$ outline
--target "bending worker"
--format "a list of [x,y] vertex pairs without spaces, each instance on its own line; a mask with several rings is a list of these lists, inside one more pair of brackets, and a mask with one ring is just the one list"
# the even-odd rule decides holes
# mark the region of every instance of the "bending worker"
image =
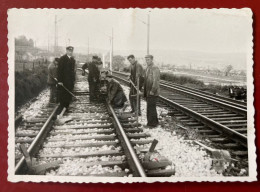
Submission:
[[[74,87],[75,77],[75,60],[73,57],[73,52],[74,48],[72,46],[68,46],[66,49],[66,54],[64,55],[59,59],[58,68],[57,73],[58,71],[58,82],[60,94],[59,95],[60,103],[62,107],[68,108],[72,98],[71,94],[64,88],[65,86],[71,93]],[[64,87],[62,87],[63,84]]]
[[155,127],[159,124],[156,107],[159,94],[160,94],[160,71],[158,67],[154,64],[152,55],[145,56],[147,67],[145,71],[144,88],[144,96],[147,102],[147,126],[150,127]]
[[127,99],[123,91],[123,89],[119,82],[114,79],[113,78],[111,74],[108,74],[106,77],[106,78],[108,82],[108,87],[107,91],[108,97],[108,103],[109,103],[115,108],[123,108],[125,105],[125,101],[126,103]]

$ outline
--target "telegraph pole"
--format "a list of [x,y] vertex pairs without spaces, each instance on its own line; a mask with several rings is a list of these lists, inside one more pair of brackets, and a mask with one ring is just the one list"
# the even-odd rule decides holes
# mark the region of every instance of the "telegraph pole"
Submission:
[[112,70],[113,56],[113,29],[112,27],[112,31],[111,42],[111,47],[110,60],[110,70],[112,74]]
[[48,44],[47,48],[48,54],[50,50],[49,49],[50,44],[49,39],[49,32],[48,35]]
[[89,54],[89,36],[88,38],[88,56]]
[[149,45],[150,41],[149,43],[150,39],[150,15],[148,12],[147,23],[147,55],[149,55]]
[[57,51],[58,42],[57,33],[58,33],[57,30],[57,15],[55,15],[55,30],[54,43],[54,53],[58,52]]
[[112,37],[111,42],[112,46],[111,44],[112,48],[112,61],[111,66],[113,62],[113,39],[114,41],[113,32],[113,27],[112,29]]

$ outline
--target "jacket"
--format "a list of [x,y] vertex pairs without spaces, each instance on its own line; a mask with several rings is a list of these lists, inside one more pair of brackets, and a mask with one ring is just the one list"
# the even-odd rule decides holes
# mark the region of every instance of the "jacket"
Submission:
[[[108,102],[114,101],[113,100],[119,92],[125,93],[123,91],[123,89],[118,81],[117,81],[113,79],[112,78],[111,82],[108,83]],[[125,97],[125,98],[123,98],[124,100],[127,98],[125,96],[123,93],[123,97],[124,97]]]
[[69,89],[72,90],[74,86],[75,76],[75,60],[72,56],[70,59],[67,55],[63,55],[60,59],[58,65],[58,81],[63,83],[64,86]]
[[54,63],[50,63],[48,67],[48,76],[47,83],[50,85],[56,84],[57,83],[54,78],[57,78],[57,67]]
[[145,71],[144,89],[144,97],[149,97],[150,95],[159,96],[160,92],[160,71],[158,67],[153,64],[153,65],[147,67]]
[[[144,71],[142,65],[140,64],[136,61],[134,64],[131,64],[130,69],[130,79],[136,86],[137,84],[137,77],[139,77],[139,90],[141,90],[143,86],[144,80]],[[136,94],[136,91],[132,84],[130,84],[130,90],[131,94]]]
[[99,82],[100,78],[100,72],[97,66],[96,67],[96,62],[90,62],[88,65],[89,74],[88,75],[88,81],[91,82]]

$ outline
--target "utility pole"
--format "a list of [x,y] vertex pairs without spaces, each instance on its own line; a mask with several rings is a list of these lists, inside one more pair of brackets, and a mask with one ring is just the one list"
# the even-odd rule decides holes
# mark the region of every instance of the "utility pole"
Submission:
[[50,44],[49,39],[49,32],[48,34],[48,42],[47,51],[49,54],[49,48]]
[[107,67],[106,66],[105,61],[105,56],[104,52],[102,56],[103,64],[103,68]]
[[89,54],[89,36],[88,38],[88,56]]
[[149,43],[150,39],[150,15],[148,11],[147,24],[147,55],[149,55],[149,45],[150,41]]
[[54,42],[54,53],[58,52],[57,51],[58,42],[57,33],[58,33],[57,30],[57,15],[55,15],[55,29]]
[[112,74],[112,70],[113,56],[113,29],[112,27],[112,31],[111,42],[111,48],[110,61],[110,70]]

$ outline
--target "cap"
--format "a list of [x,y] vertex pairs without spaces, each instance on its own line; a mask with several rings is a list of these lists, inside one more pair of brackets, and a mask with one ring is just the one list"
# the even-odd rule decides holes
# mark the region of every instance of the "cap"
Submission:
[[107,74],[106,77],[112,78],[113,76],[111,74]]
[[101,68],[101,74],[104,73],[107,75],[109,73],[108,70],[102,70]]
[[59,62],[59,58],[55,58],[54,61]]
[[146,55],[145,58],[149,58],[153,59],[153,55]]
[[70,46],[66,47],[66,51],[67,50],[73,51],[74,49],[74,47]]
[[98,59],[98,56],[93,56],[92,59]]

